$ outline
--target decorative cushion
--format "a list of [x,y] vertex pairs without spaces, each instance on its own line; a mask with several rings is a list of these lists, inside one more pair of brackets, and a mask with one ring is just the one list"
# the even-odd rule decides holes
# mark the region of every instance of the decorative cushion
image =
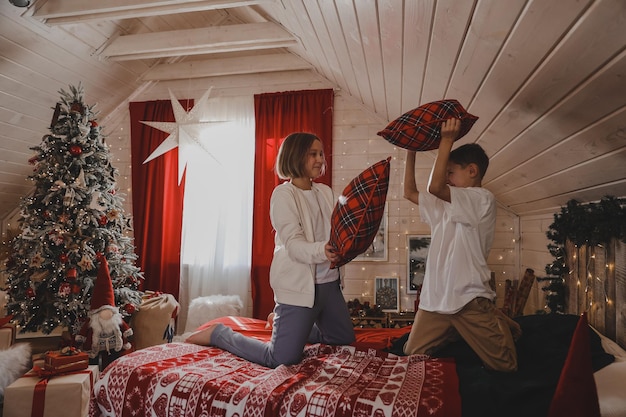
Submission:
[[31,368],[31,346],[27,343],[18,343],[8,349],[0,350],[0,400],[4,395],[5,389]]
[[188,309],[188,313],[185,326],[185,333],[193,332],[208,321],[225,316],[240,316],[243,305],[241,298],[237,295],[228,295],[214,294],[216,295],[203,296],[194,298],[191,302]]
[[579,320],[572,339],[564,366],[562,370],[558,384],[550,406],[548,417],[572,416],[589,417],[600,417],[599,401],[593,373],[591,353],[590,332],[587,320],[586,313],[583,313]]
[[339,255],[341,259],[330,266],[333,268],[342,266],[367,250],[372,243],[379,228],[383,216],[389,182],[390,162],[391,157],[380,161],[365,170],[355,178],[347,185],[334,208],[331,218],[331,228],[330,243]]
[[426,151],[438,148],[441,137],[441,122],[451,118],[461,119],[461,128],[457,140],[466,135],[479,118],[467,112],[457,100],[446,99],[438,101],[427,103],[407,112],[388,124],[386,128],[376,133],[389,142],[402,148],[414,151]]

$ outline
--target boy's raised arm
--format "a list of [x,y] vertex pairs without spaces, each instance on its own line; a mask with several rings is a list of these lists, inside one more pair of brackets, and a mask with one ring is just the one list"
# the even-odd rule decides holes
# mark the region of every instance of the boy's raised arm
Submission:
[[416,152],[407,150],[405,165],[404,178],[404,198],[416,204],[419,204],[419,192],[416,185],[415,174],[415,166]]
[[453,144],[460,131],[460,120],[456,119],[448,119],[442,123],[441,132],[441,138],[436,159],[432,169],[428,187],[428,191],[433,195],[447,202],[451,202],[450,189],[448,183],[448,161],[450,152]]

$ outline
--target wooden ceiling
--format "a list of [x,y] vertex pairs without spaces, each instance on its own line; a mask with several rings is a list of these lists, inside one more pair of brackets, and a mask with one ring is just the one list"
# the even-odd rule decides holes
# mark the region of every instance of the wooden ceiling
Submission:
[[102,125],[116,126],[126,117],[128,101],[146,97],[168,99],[168,88],[181,98],[193,87],[200,96],[210,84],[215,95],[238,95],[330,86],[353,98],[383,123],[425,102],[454,97],[480,119],[462,142],[479,142],[492,158],[484,185],[495,193],[499,202],[518,215],[555,211],[571,198],[593,202],[605,195],[626,196],[626,1],[620,0],[125,0],[90,1],[80,0],[36,0],[27,8],[19,8],[0,0],[0,219],[10,214],[33,186],[26,179],[32,170],[27,161],[47,129],[59,90],[80,81],[85,89],[87,103],[96,103]]

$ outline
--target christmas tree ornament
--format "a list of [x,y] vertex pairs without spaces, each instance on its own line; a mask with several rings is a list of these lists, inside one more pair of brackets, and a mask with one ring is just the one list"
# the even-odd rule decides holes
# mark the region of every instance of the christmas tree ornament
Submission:
[[75,156],[79,156],[82,154],[83,150],[81,146],[77,144],[76,144],[69,146],[69,151],[71,155]]
[[94,266],[93,259],[89,257],[89,256],[85,254],[78,263],[77,265],[84,271],[88,271],[94,269]]
[[66,208],[67,207],[71,206],[73,203],[75,193],[73,189],[68,187],[66,190],[63,200],[63,204]]
[[66,297],[70,295],[71,291],[71,287],[69,283],[65,282],[59,286],[59,289],[58,294],[62,297]]
[[44,260],[43,256],[39,253],[35,253],[32,257],[29,265],[30,267],[39,268],[42,264]]
[[75,268],[69,268],[66,272],[66,278],[72,280],[76,279],[78,275],[77,273],[77,269]]
[[120,215],[119,211],[112,209],[107,212],[106,216],[109,221],[112,221],[117,219],[121,216]]
[[169,93],[176,123],[168,122],[140,121],[142,123],[170,134],[152,153],[149,157],[144,160],[144,164],[160,156],[177,147],[178,147],[178,183],[180,184],[187,164],[193,153],[199,150],[204,150],[215,159],[213,155],[208,149],[203,140],[203,131],[213,125],[228,123],[225,121],[201,121],[200,118],[212,89],[208,89],[189,112],[186,112],[170,90]]
[[100,199],[101,193],[96,191],[92,194],[90,204],[89,203],[89,208],[94,210],[103,211],[107,208],[106,207],[105,205],[101,204]]

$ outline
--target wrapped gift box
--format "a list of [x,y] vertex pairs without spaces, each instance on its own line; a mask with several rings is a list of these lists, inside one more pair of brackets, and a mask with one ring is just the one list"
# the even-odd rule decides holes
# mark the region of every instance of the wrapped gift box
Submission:
[[45,370],[58,373],[62,373],[81,370],[87,368],[89,364],[89,359],[87,353],[81,351],[68,349],[67,351],[59,350],[61,351],[50,351],[45,354],[45,361],[44,366]]
[[0,326],[0,350],[7,349],[15,343],[16,333],[16,328],[15,324],[9,323]]
[[8,417],[57,417],[61,416],[74,417],[86,417],[89,413],[89,404],[91,392],[99,373],[97,365],[91,365],[86,369],[48,377],[41,377],[33,369],[5,389],[3,416]]

